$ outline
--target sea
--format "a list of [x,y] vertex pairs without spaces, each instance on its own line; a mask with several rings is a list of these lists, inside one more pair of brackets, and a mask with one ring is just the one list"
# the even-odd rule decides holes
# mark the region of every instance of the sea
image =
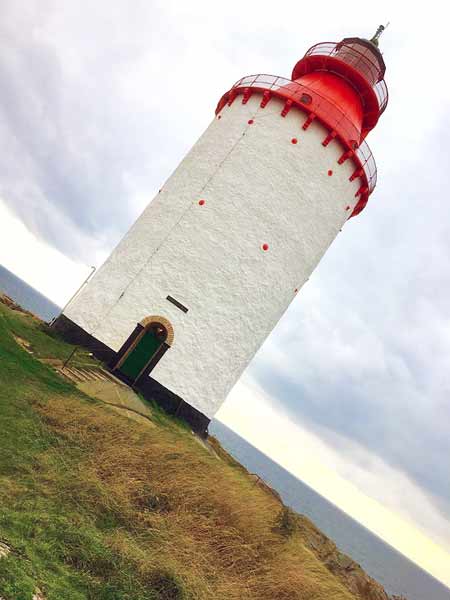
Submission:
[[[405,596],[409,600],[450,600],[450,590],[433,577],[342,511],[219,421],[213,420],[209,429],[211,434],[217,437],[225,449],[251,472],[257,474],[280,494],[284,502],[296,511],[305,515],[337,545],[339,549],[361,565],[364,570],[384,587],[388,594]],[[61,309],[12,273],[0,265],[0,291],[6,294],[23,307],[47,321],[58,315]]]
[[0,266],[0,291],[8,296],[23,308],[32,312],[47,322],[51,320],[60,313],[61,309],[47,298],[1,265]]

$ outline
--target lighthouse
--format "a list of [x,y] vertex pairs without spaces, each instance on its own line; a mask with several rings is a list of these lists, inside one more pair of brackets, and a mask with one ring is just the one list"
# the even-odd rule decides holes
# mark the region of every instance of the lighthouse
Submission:
[[237,380],[289,306],[347,220],[360,214],[376,184],[376,165],[365,139],[387,106],[388,93],[384,80],[385,64],[378,46],[382,25],[371,40],[353,37],[334,43],[320,43],[310,48],[294,67],[291,78],[260,74],[243,77],[221,97],[210,125],[92,279],[69,304],[53,325],[69,340],[90,347],[118,377],[160,403],[167,410],[187,420],[198,432],[203,432]]

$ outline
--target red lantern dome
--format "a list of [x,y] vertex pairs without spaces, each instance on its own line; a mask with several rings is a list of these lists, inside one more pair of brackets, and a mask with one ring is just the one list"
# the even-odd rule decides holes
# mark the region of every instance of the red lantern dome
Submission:
[[215,114],[219,113],[226,104],[230,105],[238,95],[242,95],[244,105],[253,93],[263,94],[260,105],[263,109],[273,96],[284,99],[285,104],[280,116],[286,116],[293,106],[301,109],[307,116],[302,126],[305,131],[315,119],[321,122],[329,132],[322,144],[326,146],[335,139],[341,144],[343,151],[338,161],[339,165],[348,159],[352,159],[356,166],[351,180],[360,178],[361,184],[357,193],[358,203],[350,216],[354,216],[363,210],[376,184],[376,165],[370,150],[365,141],[366,136],[376,125],[388,102],[388,93],[384,78],[386,67],[378,45],[378,39],[385,27],[381,25],[371,40],[356,37],[346,38],[337,43],[328,42],[318,44],[309,49],[301,60],[294,67],[291,80],[269,75],[255,75],[242,78],[220,100]]

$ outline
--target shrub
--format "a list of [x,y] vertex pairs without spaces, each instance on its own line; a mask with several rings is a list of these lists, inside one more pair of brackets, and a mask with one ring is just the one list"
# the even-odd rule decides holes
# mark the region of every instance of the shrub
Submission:
[[181,583],[175,575],[168,571],[163,569],[160,570],[156,569],[147,574],[145,578],[146,584],[152,592],[156,592],[158,600],[184,600],[186,597]]
[[275,520],[275,524],[272,530],[277,533],[287,538],[291,537],[295,533],[297,529],[297,517],[294,511],[288,507],[283,506],[277,516]]

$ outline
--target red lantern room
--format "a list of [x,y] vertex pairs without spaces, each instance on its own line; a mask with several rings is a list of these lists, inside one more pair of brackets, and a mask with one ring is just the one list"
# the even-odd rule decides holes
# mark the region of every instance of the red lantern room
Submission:
[[376,125],[388,102],[388,93],[384,78],[386,66],[378,46],[378,40],[385,27],[381,25],[371,40],[356,37],[346,38],[337,43],[326,42],[314,45],[294,67],[291,80],[269,75],[253,75],[241,79],[221,98],[215,114],[220,112],[225,104],[231,104],[238,95],[243,94],[242,102],[246,103],[251,95],[259,92],[262,96],[260,107],[264,108],[273,96],[286,100],[281,116],[285,116],[293,106],[299,108],[307,115],[301,127],[306,131],[310,124],[317,118],[329,131],[322,143],[324,147],[332,142],[341,144],[343,150],[338,163],[351,159],[356,166],[350,180],[359,178],[361,183],[357,195],[359,199],[350,217],[360,214],[376,184],[376,168],[374,159],[365,141],[366,136]]
[[384,81],[385,65],[380,51],[374,42],[358,38],[346,38],[339,43],[323,43],[313,46],[295,66],[292,75],[294,81],[311,89],[313,93],[313,102],[326,119],[328,111],[320,109],[320,99],[325,98],[337,106],[344,113],[346,122],[336,126],[341,128],[344,135],[354,127],[354,141],[359,144],[376,124],[381,114],[386,107],[388,98],[387,88]]

